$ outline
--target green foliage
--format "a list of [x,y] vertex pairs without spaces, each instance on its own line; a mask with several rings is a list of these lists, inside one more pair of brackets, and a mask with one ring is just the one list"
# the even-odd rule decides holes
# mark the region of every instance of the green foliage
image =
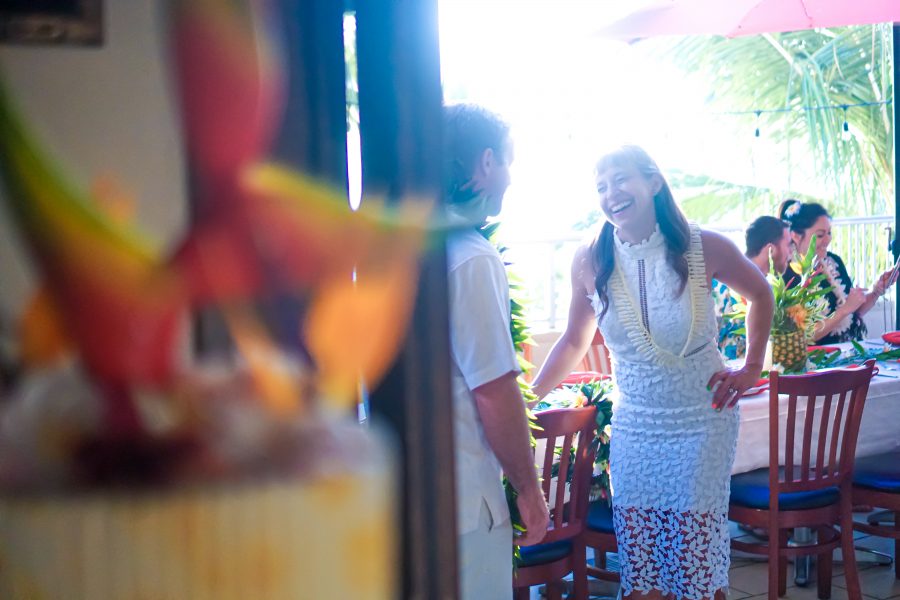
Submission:
[[[515,351],[519,357],[519,363],[522,373],[518,379],[519,387],[527,404],[537,399],[530,385],[523,377],[534,367],[522,357],[526,346],[535,345],[527,323],[525,310],[527,293],[520,278],[511,270],[510,263],[504,261],[507,267],[507,274],[510,285],[510,331]],[[483,226],[479,231],[481,235],[493,244],[502,257],[508,249],[498,241],[497,234],[499,227],[499,222],[494,222]]]
[[[886,214],[892,212],[893,182],[893,118],[891,105],[853,106],[859,104],[884,102],[892,100],[892,68],[891,24],[823,29],[733,38],[695,36],[643,42],[649,52],[669,60],[683,71],[687,80],[710,91],[705,102],[713,118],[751,133],[757,126],[782,154],[776,158],[784,164],[788,179],[786,189],[774,191],[715,179],[716,174],[708,174],[711,184],[691,185],[677,180],[671,183],[690,218],[703,221],[753,217],[770,212],[785,195],[802,196],[803,180],[827,184],[822,198],[807,197],[828,204],[837,216]],[[754,138],[750,135],[733,142],[746,145],[749,158]],[[823,106],[850,106],[846,109],[799,110]],[[845,118],[848,126],[847,135],[843,129]]]
[[[770,270],[767,277],[773,292],[775,306],[771,334],[785,334],[802,330],[810,340],[816,325],[827,317],[828,305],[825,297],[832,288],[821,286],[828,279],[822,267],[816,260],[815,247],[816,240],[814,235],[806,254],[796,258],[790,264],[788,273],[799,279],[799,283],[789,286],[773,266],[770,258]],[[748,305],[742,300],[735,303],[731,311],[724,316],[731,320],[739,319],[745,321]]]
[[[609,460],[610,424],[612,416],[612,382],[606,378],[564,387],[564,391],[569,392],[576,404],[565,404],[570,406],[597,405],[597,433],[593,442],[596,448],[595,464],[599,466],[599,475],[595,475],[592,484],[592,493],[611,502],[609,471]],[[510,269],[506,262],[510,288],[511,317],[510,330],[514,347],[519,356],[519,362],[523,374],[517,379],[526,405],[535,403],[535,411],[564,405],[555,405],[544,400],[539,401],[524,376],[533,366],[522,358],[525,346],[534,344],[529,331],[525,317],[525,291],[520,280]],[[517,503],[518,494],[505,475],[502,481],[513,527],[518,532],[524,531]],[[495,246],[502,257],[508,249],[497,241],[499,222],[482,226],[479,232]],[[537,428],[533,413],[526,407],[530,428]],[[514,545],[513,561],[516,566],[521,558],[519,547]],[[559,403],[561,396],[552,393],[548,398],[555,398]],[[536,444],[533,436],[531,436],[532,447]],[[570,472],[565,479],[572,477]]]
[[821,265],[817,265],[815,250],[816,236],[813,237],[805,255],[790,263],[790,270],[800,278],[799,284],[789,287],[781,276],[775,273],[771,265],[768,277],[775,300],[775,309],[772,328],[773,333],[788,333],[801,330],[811,339],[816,325],[827,317],[828,304],[825,296],[833,287],[821,287],[827,278]]
[[[782,191],[769,188],[734,183],[708,175],[690,174],[680,170],[673,170],[667,173],[667,178],[672,188],[678,190],[679,205],[691,220],[702,223],[748,223],[760,215],[772,214],[783,199]],[[802,201],[818,201],[819,199],[810,195],[793,192],[791,196]]]
[[[530,428],[537,428],[532,412],[527,408],[528,404],[538,400],[530,385],[525,379],[525,375],[534,367],[523,358],[525,347],[534,343],[527,324],[525,312],[525,291],[518,276],[511,272],[510,263],[504,261],[507,267],[507,274],[510,284],[510,332],[522,374],[516,378],[526,406],[526,413]],[[524,528],[517,503],[518,493],[504,475],[502,482],[514,531],[523,532]],[[502,257],[508,249],[497,240],[499,222],[494,222],[483,226],[478,232],[494,245]],[[513,562],[516,566],[521,558],[519,546],[514,544]],[[529,433],[532,448],[536,445],[535,438]]]
[[[893,161],[893,101],[891,24],[875,25],[756,35],[731,39],[715,36],[652,39],[640,43],[645,52],[670,62],[683,72],[687,84],[709,91],[704,103],[710,120],[722,125],[721,130],[746,131],[748,135],[729,138],[729,143],[741,146],[741,154],[753,161],[755,138],[751,133],[758,127],[769,144],[767,151],[778,155],[765,157],[785,170],[785,186],[775,189],[730,180],[731,174],[666,171],[672,191],[689,218],[702,223],[747,223],[761,214],[771,214],[786,196],[826,204],[835,217],[892,214],[894,182]],[[591,230],[603,217],[597,209],[573,227],[577,230]],[[847,109],[803,110],[803,108],[846,105]],[[883,103],[870,106],[854,106],[869,103]]]
[[535,405],[535,411],[591,405],[597,406],[596,433],[593,443],[595,448],[595,473],[593,477],[591,495],[611,502],[611,492],[609,472],[610,428],[613,409],[612,394],[614,386],[611,379],[602,378],[587,382],[562,386]]
[[809,353],[809,360],[818,368],[826,368],[841,367],[855,364],[859,364],[871,359],[878,361],[892,361],[900,359],[900,348],[894,348],[887,350],[867,350],[858,342],[852,340],[853,353],[848,355],[842,354],[839,350],[829,351],[818,349]]

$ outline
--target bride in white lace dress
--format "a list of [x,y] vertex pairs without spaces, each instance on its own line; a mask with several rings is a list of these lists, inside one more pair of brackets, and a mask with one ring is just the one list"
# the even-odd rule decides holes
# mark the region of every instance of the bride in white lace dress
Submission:
[[[607,221],[597,239],[577,252],[572,267],[573,292],[567,326],[535,380],[535,391],[543,397],[583,358],[598,323],[611,354],[618,395],[614,408],[610,461],[615,526],[621,567],[622,593],[625,597],[703,599],[723,596],[728,586],[729,546],[727,515],[730,476],[738,430],[737,400],[759,378],[773,310],[772,292],[759,270],[725,237],[687,223],[656,163],[639,147],[625,146],[599,160],[595,180]],[[709,288],[713,276],[749,300],[747,362],[739,369],[726,369],[716,346],[717,326]]]

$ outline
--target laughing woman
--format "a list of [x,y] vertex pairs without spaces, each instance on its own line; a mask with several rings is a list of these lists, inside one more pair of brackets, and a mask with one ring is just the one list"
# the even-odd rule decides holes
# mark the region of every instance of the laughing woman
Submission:
[[[813,340],[821,344],[833,344],[866,338],[867,330],[862,317],[872,309],[876,302],[896,281],[896,273],[889,269],[881,274],[870,291],[855,286],[840,256],[828,251],[832,238],[832,227],[831,216],[823,206],[817,203],[802,203],[795,199],[786,199],[779,209],[779,217],[789,223],[792,241],[798,253],[805,254],[814,238],[816,259],[824,270],[827,279],[821,283],[822,287],[830,289],[825,297],[828,303],[828,317],[817,325]],[[789,286],[796,285],[800,280],[789,268],[784,274],[784,278]]]
[[[652,158],[637,146],[624,146],[600,159],[594,175],[602,209],[607,219],[595,241],[577,252],[572,265],[572,296],[567,326],[535,380],[535,391],[542,397],[555,387],[585,354],[598,324],[610,351],[619,396],[615,405],[610,459],[615,527],[621,565],[623,597],[704,599],[723,596],[728,586],[729,548],[727,517],[730,476],[739,425],[737,402],[745,390],[754,385],[760,374],[773,311],[772,291],[760,271],[725,237],[689,224],[674,201],[668,185]],[[714,277],[749,300],[747,360],[741,368],[726,369],[716,344],[718,330],[709,287]]]

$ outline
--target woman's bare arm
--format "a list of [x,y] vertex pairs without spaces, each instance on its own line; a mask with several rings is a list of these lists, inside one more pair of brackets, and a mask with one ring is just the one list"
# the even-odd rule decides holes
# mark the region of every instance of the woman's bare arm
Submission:
[[594,311],[587,296],[588,292],[586,284],[593,281],[593,271],[590,253],[590,247],[586,245],[578,249],[573,260],[571,272],[572,292],[567,323],[564,332],[554,345],[534,381],[533,390],[538,397],[543,397],[558,385],[584,357],[595,334],[596,326]]
[[736,370],[728,369],[715,373],[708,385],[716,388],[712,403],[718,408],[734,405],[743,393],[755,384],[761,372],[774,311],[774,300],[770,285],[758,268],[743,255],[731,241],[718,233],[704,230],[702,234],[704,256],[709,276],[720,281],[740,294],[749,304],[746,322],[747,336],[747,351],[744,366]]

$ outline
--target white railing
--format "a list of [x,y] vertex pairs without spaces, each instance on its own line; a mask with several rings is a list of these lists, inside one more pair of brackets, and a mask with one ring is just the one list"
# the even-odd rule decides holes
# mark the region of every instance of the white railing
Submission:
[[[589,236],[573,236],[549,239],[517,239],[503,240],[509,249],[506,256],[513,264],[513,270],[522,280],[523,286],[528,293],[528,321],[533,331],[552,331],[564,328],[571,293],[570,270],[574,252]],[[892,265],[887,243],[893,236],[894,216],[882,216],[850,218],[837,218],[833,220],[833,240],[829,250],[841,256],[856,285],[869,286],[873,284],[877,275]],[[730,238],[743,250],[743,227],[708,225],[710,229],[717,230]]]

